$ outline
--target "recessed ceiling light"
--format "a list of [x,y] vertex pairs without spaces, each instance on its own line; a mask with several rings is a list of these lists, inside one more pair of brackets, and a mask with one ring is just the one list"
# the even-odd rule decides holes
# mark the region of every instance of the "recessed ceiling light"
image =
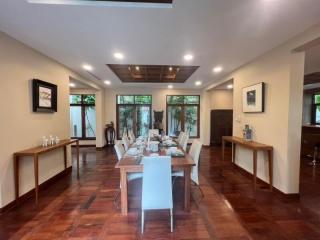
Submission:
[[141,69],[139,68],[141,67],[137,66],[134,68],[138,71]]
[[116,54],[115,52],[113,56],[117,59],[121,59],[120,60],[124,59],[124,55],[122,53],[118,52],[116,52]]
[[187,53],[184,57],[184,58],[186,61],[190,61],[193,60],[194,57],[192,56],[194,55],[188,54]]
[[106,80],[103,82],[107,85],[111,85],[111,81],[107,80]]
[[228,89],[233,89],[233,84],[230,84],[228,85],[227,86]]
[[214,73],[218,73],[222,72],[223,68],[220,66],[216,66],[213,70]]
[[202,84],[202,82],[200,81],[196,81],[195,84],[197,86],[201,86]]
[[168,84],[168,88],[171,89],[173,88],[173,85],[170,84],[169,86]]
[[83,69],[85,69],[87,71],[92,71],[93,69],[93,67],[91,65],[85,64],[83,65]]
[[75,87],[76,85],[73,83],[69,83],[70,88],[71,87]]

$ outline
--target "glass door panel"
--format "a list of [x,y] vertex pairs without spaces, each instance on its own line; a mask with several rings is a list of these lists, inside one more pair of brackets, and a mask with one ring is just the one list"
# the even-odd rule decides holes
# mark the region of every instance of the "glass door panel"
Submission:
[[168,117],[167,115],[168,123],[168,135],[174,137],[178,136],[181,130],[181,119],[182,107],[180,106],[168,106]]
[[136,109],[137,114],[136,125],[136,132],[134,132],[136,136],[147,136],[151,121],[151,106],[137,106]]
[[198,107],[196,106],[186,106],[185,109],[184,113],[185,115],[185,126],[184,128],[186,132],[188,132],[190,137],[197,137],[198,135]]
[[71,137],[76,138],[81,138],[82,136],[82,111],[81,106],[71,106],[70,109],[70,119],[71,119],[70,123]]
[[122,138],[123,133],[125,129],[128,130],[133,129],[134,111],[134,106],[118,106],[118,111],[119,125],[118,134],[119,138]]
[[86,106],[85,109],[85,117],[86,135],[84,135],[88,138],[95,138],[96,136],[95,131],[96,133],[96,113],[95,106]]

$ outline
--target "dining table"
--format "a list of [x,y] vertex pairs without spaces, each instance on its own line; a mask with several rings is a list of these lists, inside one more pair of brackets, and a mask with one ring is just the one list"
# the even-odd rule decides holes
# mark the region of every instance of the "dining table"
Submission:
[[[143,162],[142,160],[143,156],[152,156],[155,154],[161,156],[166,156],[168,148],[160,147],[158,152],[154,153],[149,150],[144,150],[140,157],[127,155],[126,153],[124,156],[115,166],[115,168],[120,169],[120,175],[121,197],[121,211],[122,215],[128,215],[128,186],[127,175],[130,173],[143,173]],[[196,165],[192,157],[186,152],[185,152],[179,147],[176,148],[184,153],[183,156],[172,156],[171,167],[172,165],[172,171],[184,171],[184,209],[187,213],[190,211],[191,187],[191,173],[192,167]]]

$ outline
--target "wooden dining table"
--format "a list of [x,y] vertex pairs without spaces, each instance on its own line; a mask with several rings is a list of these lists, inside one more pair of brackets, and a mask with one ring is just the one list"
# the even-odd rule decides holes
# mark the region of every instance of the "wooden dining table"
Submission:
[[[139,163],[141,163],[141,156],[140,158],[128,156],[124,156],[114,167],[120,169],[120,174],[121,196],[121,211],[122,215],[128,215],[128,190],[127,173],[139,173],[143,172],[143,165]],[[173,171],[184,171],[184,208],[186,212],[190,211],[190,206],[191,184],[191,171],[192,167],[196,165],[194,161],[191,156],[186,152],[184,157],[173,157],[171,162]],[[160,156],[165,156],[166,154],[165,150],[161,149],[159,153]],[[143,155],[146,156],[150,156],[151,152],[145,151]]]

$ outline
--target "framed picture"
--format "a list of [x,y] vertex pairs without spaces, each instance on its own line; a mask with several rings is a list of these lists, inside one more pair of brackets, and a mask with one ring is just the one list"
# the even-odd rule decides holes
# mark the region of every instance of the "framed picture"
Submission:
[[260,113],[264,112],[265,96],[265,84],[266,83],[262,82],[257,84],[243,88],[243,112],[246,113]]
[[36,112],[51,112],[49,113],[57,112],[57,85],[56,85],[36,79],[33,79],[32,83],[33,99],[33,111]]

